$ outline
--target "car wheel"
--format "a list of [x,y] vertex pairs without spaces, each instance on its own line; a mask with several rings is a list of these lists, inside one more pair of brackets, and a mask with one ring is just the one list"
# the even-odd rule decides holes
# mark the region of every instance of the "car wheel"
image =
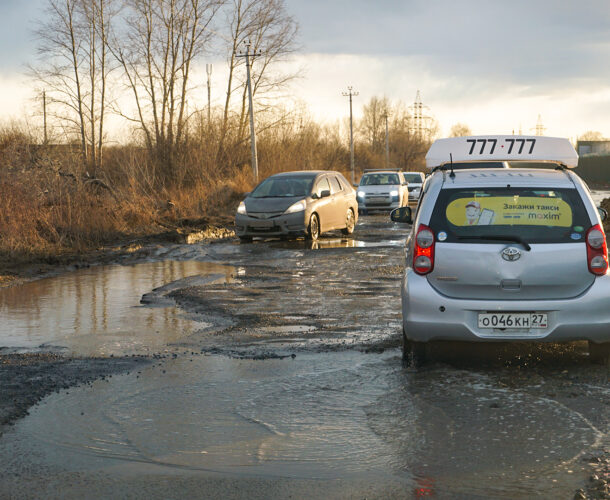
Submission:
[[244,243],[251,242],[253,238],[251,237],[253,236],[239,236],[239,238],[240,242]]
[[403,361],[406,366],[414,367],[416,368],[425,364],[427,356],[427,344],[423,342],[418,342],[407,339],[405,332],[403,331],[403,340],[402,353]]
[[346,226],[343,230],[342,228],[342,233],[345,235],[350,235],[354,232],[355,224],[355,220],[354,213],[351,208],[347,210],[346,219]]
[[605,365],[610,367],[610,342],[596,343],[589,341],[589,353],[590,359],[593,363],[598,364]]
[[320,225],[318,216],[315,213],[311,215],[307,235],[307,239],[314,241],[318,239],[320,235]]

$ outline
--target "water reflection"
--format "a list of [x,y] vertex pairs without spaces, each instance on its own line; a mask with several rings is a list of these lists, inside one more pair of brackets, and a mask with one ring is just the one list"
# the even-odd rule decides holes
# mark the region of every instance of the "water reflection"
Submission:
[[379,241],[366,241],[350,238],[324,238],[314,241],[300,239],[296,240],[275,241],[270,244],[271,247],[276,248],[296,250],[308,249],[311,250],[320,250],[334,248],[361,248],[387,246],[402,246],[404,239]]
[[207,276],[211,279],[227,281],[231,280],[233,268],[216,264],[190,261],[163,261],[138,264],[131,266],[100,266],[0,290],[0,346],[15,348],[31,348],[43,345],[61,347],[79,355],[103,355],[136,352],[145,352],[188,335],[202,326],[195,318],[185,316],[173,307],[147,307],[139,305],[141,295],[163,285],[191,276]]

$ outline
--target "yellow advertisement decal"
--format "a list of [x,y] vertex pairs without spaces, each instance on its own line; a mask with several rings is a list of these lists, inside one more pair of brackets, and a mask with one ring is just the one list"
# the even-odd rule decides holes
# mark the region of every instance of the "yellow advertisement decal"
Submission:
[[526,225],[564,227],[570,227],[572,223],[572,210],[568,203],[558,198],[507,196],[503,197],[487,197],[463,198],[455,200],[447,206],[446,215],[450,223],[457,226],[482,225]]

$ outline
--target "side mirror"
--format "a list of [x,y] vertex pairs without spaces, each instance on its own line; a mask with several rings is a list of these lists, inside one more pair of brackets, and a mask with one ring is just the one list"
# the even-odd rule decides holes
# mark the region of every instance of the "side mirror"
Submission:
[[410,207],[402,207],[395,209],[391,212],[390,217],[393,222],[397,222],[411,224],[413,223],[412,218],[412,212]]
[[402,185],[407,186],[408,186],[409,183],[410,182],[406,181],[402,183]]
[[607,210],[601,207],[597,207],[598,212],[600,216],[602,222],[606,220],[608,216],[608,214]]
[[320,194],[320,198],[322,198],[329,197],[331,193],[330,194],[330,190],[322,190]]

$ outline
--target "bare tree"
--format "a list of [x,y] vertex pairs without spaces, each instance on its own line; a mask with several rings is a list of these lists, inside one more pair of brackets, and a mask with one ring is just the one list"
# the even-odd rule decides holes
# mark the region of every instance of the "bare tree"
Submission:
[[588,131],[579,136],[578,140],[585,141],[597,141],[604,140],[604,137],[602,133],[598,131]]
[[368,141],[372,152],[377,153],[381,152],[384,143],[385,129],[385,114],[391,115],[391,105],[387,97],[381,97],[373,96],[368,103],[363,106],[363,115],[360,121],[359,128]]
[[44,22],[36,32],[39,43],[38,48],[40,63],[31,69],[34,75],[45,90],[53,111],[48,114],[56,119],[67,132],[78,137],[82,155],[94,175],[102,163],[102,152],[104,140],[104,119],[107,101],[107,82],[110,71],[105,43],[111,20],[116,11],[114,7],[114,0],[48,0],[47,15]]
[[451,128],[449,136],[452,137],[461,137],[468,136],[472,135],[471,129],[466,124],[462,123],[455,123]]
[[123,68],[124,78],[135,102],[135,112],[131,115],[122,110],[118,110],[122,116],[137,124],[142,132],[149,151],[162,171],[165,180],[175,179],[177,156],[186,139],[187,112],[187,100],[191,91],[190,84],[191,71],[195,58],[204,51],[212,35],[208,28],[224,0],[130,0],[125,3],[126,19],[123,32],[115,32],[108,46]]
[[[222,151],[229,127],[233,96],[236,92],[240,94],[237,137],[239,141],[243,140],[247,126],[247,92],[245,82],[245,71],[240,75],[236,70],[246,62],[238,56],[244,48],[247,41],[251,42],[251,50],[256,54],[251,58],[253,95],[263,96],[273,94],[298,75],[294,73],[282,74],[275,71],[274,64],[283,60],[296,50],[296,40],[298,29],[297,23],[287,14],[283,0],[233,0],[227,6],[228,46],[228,59],[229,73],[224,108],[219,151]],[[268,105],[259,101],[259,105],[263,108]]]

